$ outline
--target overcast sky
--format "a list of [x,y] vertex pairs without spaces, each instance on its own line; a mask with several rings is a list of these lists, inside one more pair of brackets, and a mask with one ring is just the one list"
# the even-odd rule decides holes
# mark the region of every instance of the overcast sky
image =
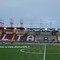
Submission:
[[9,23],[9,19],[12,18],[14,19],[14,26],[17,26],[17,23],[19,26],[20,22],[20,19],[23,19],[23,22],[25,27],[59,27],[60,25],[60,0],[0,0],[0,18],[3,18],[5,22],[5,26],[9,26],[10,24]]

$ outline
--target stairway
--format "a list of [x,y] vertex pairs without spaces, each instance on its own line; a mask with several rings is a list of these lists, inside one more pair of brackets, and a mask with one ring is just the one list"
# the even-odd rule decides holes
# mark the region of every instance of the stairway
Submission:
[[57,42],[58,38],[58,36],[54,35],[53,38],[54,38],[54,42]]
[[15,36],[15,34],[13,34],[13,36],[11,40],[11,42],[14,40]]

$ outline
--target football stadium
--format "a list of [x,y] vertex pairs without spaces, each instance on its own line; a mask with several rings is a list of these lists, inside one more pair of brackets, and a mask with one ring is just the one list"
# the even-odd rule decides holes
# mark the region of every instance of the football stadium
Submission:
[[3,22],[0,23],[1,27],[0,25],[0,59],[3,60],[60,60],[60,28],[24,28],[23,26],[23,22],[20,22],[21,26],[20,24],[20,27],[13,27],[13,22],[12,21],[10,22],[11,26],[9,27],[4,27]]
[[0,0],[0,60],[60,60],[60,0]]

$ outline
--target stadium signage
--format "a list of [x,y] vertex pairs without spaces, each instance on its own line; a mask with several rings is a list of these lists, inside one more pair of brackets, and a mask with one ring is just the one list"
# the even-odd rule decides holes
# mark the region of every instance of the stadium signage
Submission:
[[14,36],[15,35],[8,34],[10,35],[7,34],[5,34],[3,35],[1,40],[4,41],[34,41],[34,36],[32,35],[18,35],[18,34]]

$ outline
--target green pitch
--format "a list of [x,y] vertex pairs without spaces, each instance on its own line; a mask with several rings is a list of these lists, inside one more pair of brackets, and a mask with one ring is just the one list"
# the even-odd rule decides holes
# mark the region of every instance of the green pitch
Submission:
[[0,45],[0,60],[60,60],[60,45],[55,45],[41,44],[20,44],[18,45]]

